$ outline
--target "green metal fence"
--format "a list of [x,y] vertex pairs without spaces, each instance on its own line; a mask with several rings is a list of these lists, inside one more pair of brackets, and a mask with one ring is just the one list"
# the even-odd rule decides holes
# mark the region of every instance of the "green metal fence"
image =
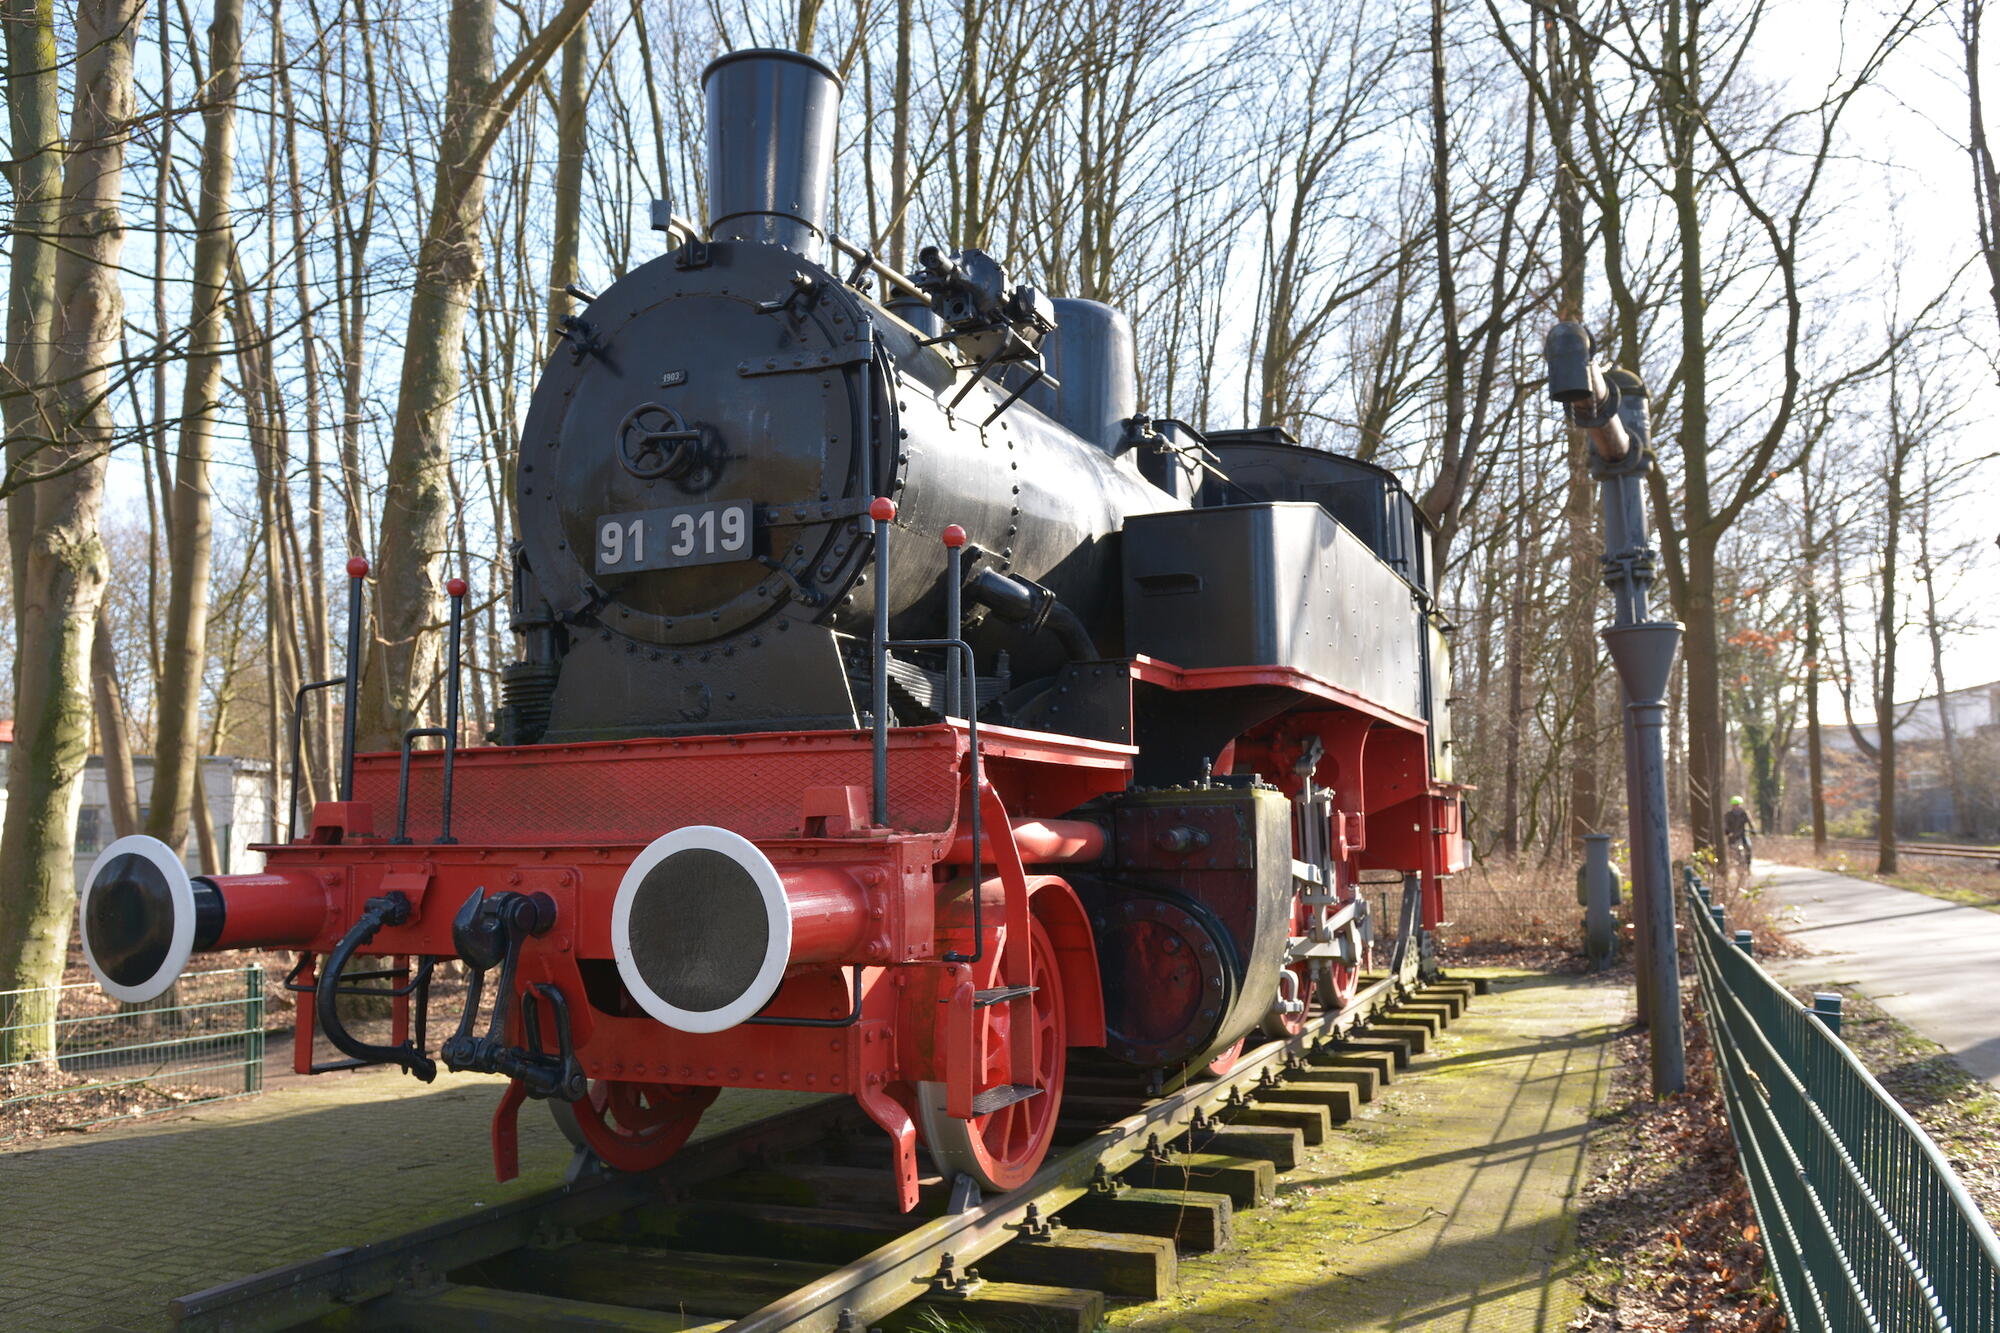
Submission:
[[255,966],[184,974],[166,996],[143,1005],[119,1004],[90,982],[28,991],[0,991],[0,1142],[176,1109],[187,1105],[253,1095],[262,1089],[265,1047],[264,968]]
[[1794,1329],[1843,1333],[1860,1330],[1948,1330],[1964,1333],[2000,1331],[2000,1241],[1930,1138],[1863,1067],[1822,1017],[1806,1009],[1753,961],[1747,931],[1732,941],[1706,887],[1689,870],[1684,898],[1706,1016],[1732,1127],[1774,1279]]

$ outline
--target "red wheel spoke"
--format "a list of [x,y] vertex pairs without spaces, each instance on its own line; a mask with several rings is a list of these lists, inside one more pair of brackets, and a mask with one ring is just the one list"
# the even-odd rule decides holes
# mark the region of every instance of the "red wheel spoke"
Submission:
[[592,1151],[608,1165],[621,1171],[647,1171],[668,1161],[685,1142],[708,1105],[717,1097],[717,1088],[593,1081],[585,1097],[571,1107],[578,1130]]
[[[1028,940],[1031,964],[1026,970],[1036,989],[1025,997],[1004,1001],[980,1012],[985,1023],[986,1059],[982,1062],[980,1092],[1015,1084],[1039,1089],[1036,1094],[965,1122],[942,1114],[942,1084],[923,1084],[929,1105],[924,1118],[926,1141],[942,1170],[969,1174],[985,1188],[1005,1191],[1026,1182],[1047,1154],[1057,1118],[1064,1074],[1063,1002],[1053,946],[1040,922],[1035,922]],[[990,984],[1000,985],[1002,953],[1020,942],[1004,940],[991,956]],[[1026,1048],[1024,1061],[1015,1060],[1016,1023]]]

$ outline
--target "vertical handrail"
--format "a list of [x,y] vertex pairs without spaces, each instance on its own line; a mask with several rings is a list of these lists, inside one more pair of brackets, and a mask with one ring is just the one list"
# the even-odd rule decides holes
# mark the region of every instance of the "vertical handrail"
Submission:
[[[960,639],[963,625],[962,600],[963,580],[963,548],[967,540],[966,530],[958,524],[950,524],[942,531],[941,540],[946,549],[947,565],[944,638],[955,641]],[[961,698],[959,672],[960,663],[954,659],[946,670],[944,716],[960,717]],[[976,676],[968,670],[972,710],[977,711]]]
[[874,551],[875,581],[871,694],[873,758],[871,793],[871,822],[878,827],[887,826],[887,762],[889,571],[889,535],[898,507],[889,497],[877,497],[870,504],[869,517],[874,527],[875,546]]
[[857,394],[857,409],[859,420],[856,438],[859,455],[857,469],[860,495],[871,496],[875,493],[875,459],[877,432],[875,425],[875,376],[878,366],[878,345],[873,319],[863,318],[858,329],[862,353],[859,363],[860,381]]
[[364,586],[371,567],[364,557],[354,556],[347,563],[347,572],[350,579],[346,669],[342,681],[345,687],[342,729],[342,762],[338,793],[340,802],[352,801],[355,744],[358,709],[358,688],[362,666],[360,659]]
[[978,730],[977,677],[972,649],[956,632],[960,606],[958,594],[966,532],[955,523],[940,534],[947,551],[948,578],[947,613],[954,625],[945,637],[930,639],[890,639],[888,629],[889,530],[898,510],[893,499],[879,496],[871,502],[869,516],[875,527],[875,613],[873,631],[871,821],[878,827],[887,825],[888,660],[890,648],[942,650],[946,654],[947,716],[953,716],[951,706],[960,700],[961,674],[968,738],[969,816],[972,854],[974,950],[969,954],[947,952],[945,961],[974,964],[984,959],[983,898],[981,891],[983,778]]
[[460,730],[461,682],[461,647],[464,600],[468,590],[466,580],[455,577],[447,581],[446,588],[450,601],[448,659],[447,674],[447,712],[445,730],[439,844],[454,844],[458,841],[451,832],[455,762]]
[[434,843],[448,846],[457,842],[451,831],[454,775],[460,716],[462,603],[469,586],[463,579],[454,577],[445,584],[450,601],[448,658],[446,672],[446,724],[442,727],[411,727],[402,735],[395,831],[390,842],[401,846],[413,842],[407,832],[411,764],[414,741],[421,738],[434,738],[443,741],[443,767],[439,834]]
[[446,739],[449,733],[447,729],[439,727],[414,727],[404,730],[401,740],[397,810],[395,830],[389,841],[394,845],[407,845],[414,841],[407,835],[410,772],[414,741],[423,738]]
[[296,840],[297,809],[299,789],[302,783],[302,717],[307,695],[315,691],[346,684],[345,675],[302,685],[295,694],[290,736],[291,754],[291,779],[288,801],[287,841]]

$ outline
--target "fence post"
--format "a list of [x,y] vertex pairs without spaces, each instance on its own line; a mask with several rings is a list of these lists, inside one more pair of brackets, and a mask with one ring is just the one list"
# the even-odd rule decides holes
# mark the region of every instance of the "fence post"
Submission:
[[244,1092],[248,1094],[261,1091],[265,1041],[263,1028],[264,1014],[264,970],[260,964],[251,964],[246,969],[246,992],[245,999],[246,1021]]
[[1840,993],[1828,992],[1814,992],[1812,1013],[1834,1036],[1839,1036],[1842,1028],[1842,1008],[1843,998]]
[[9,992],[0,1009],[0,1064],[30,1063],[57,1060],[60,1053],[57,1023],[61,986],[30,988]]
[[1709,910],[1715,926],[1718,932],[1727,935],[1725,908],[1718,905],[1711,905]]
[[1738,929],[1734,934],[1734,943],[1743,953],[1754,957],[1755,952],[1753,931],[1746,929]]

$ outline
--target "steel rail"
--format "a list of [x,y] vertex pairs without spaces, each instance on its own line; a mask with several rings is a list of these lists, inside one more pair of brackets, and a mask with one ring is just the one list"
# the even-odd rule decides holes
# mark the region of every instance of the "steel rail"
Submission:
[[[1899,855],[1912,855],[1942,858],[1981,860],[2000,864],[2000,847],[1969,844],[1938,844],[1898,841],[1895,845]],[[1828,841],[1842,847],[1872,850],[1879,848],[1879,843],[1871,839],[1837,838]]]
[[334,1250],[315,1258],[226,1283],[171,1301],[169,1309],[177,1329],[282,1329],[442,1278],[449,1271],[531,1244],[546,1235],[581,1226],[645,1204],[669,1201],[688,1189],[756,1165],[773,1154],[794,1150],[867,1123],[856,1102],[842,1097],[795,1108],[693,1144],[667,1165],[640,1175],[597,1170],[550,1189],[363,1246]]
[[1344,1034],[1399,997],[1401,978],[1391,974],[1362,989],[1344,1009],[1309,1020],[1298,1035],[1247,1051],[1225,1076],[1171,1093],[1055,1157],[1019,1189],[922,1225],[860,1259],[727,1326],[729,1333],[774,1333],[778,1330],[825,1333],[867,1326],[926,1294],[947,1252],[962,1267],[1016,1238],[1031,1207],[1049,1217],[1140,1160],[1152,1139],[1165,1143],[1191,1128],[1196,1118],[1219,1110],[1318,1043]]
[[[562,1185],[367,1245],[342,1249],[177,1298],[169,1307],[176,1329],[241,1330],[290,1328],[345,1309],[363,1314],[369,1302],[435,1286],[447,1273],[642,1206],[679,1201],[698,1187],[820,1142],[868,1129],[857,1102],[832,1097],[693,1143],[669,1163],[647,1174],[587,1171]],[[1226,1075],[1172,1092],[1053,1157],[1024,1187],[925,1222],[882,1247],[728,1326],[735,1333],[781,1329],[824,1330],[863,1327],[924,1296],[946,1253],[963,1266],[1013,1240],[1032,1205],[1045,1217],[1107,1184],[1141,1158],[1155,1140],[1163,1145],[1293,1066],[1320,1044],[1352,1032],[1415,987],[1416,959],[1409,957],[1402,968],[1365,986],[1340,1011],[1315,1016],[1292,1038],[1266,1043],[1242,1055]]]

